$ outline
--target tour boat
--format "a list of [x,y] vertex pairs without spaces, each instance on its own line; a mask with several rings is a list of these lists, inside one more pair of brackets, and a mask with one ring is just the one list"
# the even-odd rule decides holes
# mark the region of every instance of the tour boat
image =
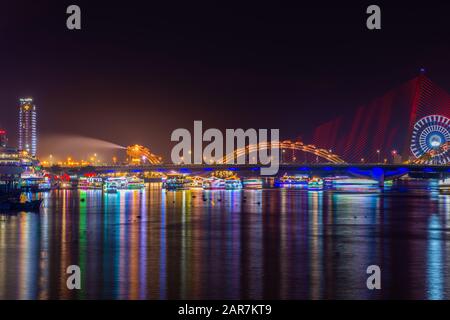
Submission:
[[99,189],[101,190],[103,186],[103,180],[102,178],[94,177],[80,177],[78,181],[78,188],[84,190],[95,190]]
[[311,178],[308,182],[308,189],[311,190],[322,190],[323,188],[323,184],[324,184],[322,179],[321,178],[313,177],[315,178]]
[[46,191],[50,191],[52,188],[52,186],[49,179],[47,178],[44,179],[44,180],[38,183],[37,191],[43,192]]
[[208,190],[221,190],[225,189],[226,185],[225,181],[226,180],[213,177],[209,178],[208,178],[203,181],[203,189]]
[[238,190],[242,189],[242,184],[240,179],[236,177],[231,177],[226,179],[225,180],[225,189],[228,190]]
[[303,176],[305,175],[299,176],[289,176],[285,174],[281,177],[276,179],[275,180],[274,186],[277,187],[306,187],[308,183],[308,176]]
[[105,191],[107,188],[114,187],[118,190],[124,190],[128,188],[128,182],[126,177],[114,177],[106,179],[103,190],[104,189]]
[[134,176],[132,177],[128,177],[126,178],[127,182],[127,189],[130,190],[139,190],[145,188],[145,184],[144,180]]
[[104,191],[110,193],[114,193],[118,191],[116,190],[140,190],[146,187],[145,186],[144,180],[134,176],[132,177],[115,177],[106,179],[103,188]]
[[189,179],[183,174],[168,174],[164,180],[163,178],[163,188],[169,191],[184,190],[188,188],[189,186]]
[[445,178],[447,179],[441,180],[438,183],[439,190],[445,192],[450,192],[450,178]]
[[195,177],[186,177],[186,187],[190,189],[202,189],[203,185],[203,178],[198,176],[193,176]]
[[127,181],[125,178],[121,177],[117,178],[109,178],[105,180],[103,187],[103,191],[107,193],[115,193],[120,189],[125,189],[127,186]]
[[113,182],[105,182],[104,186],[103,188],[104,192],[109,193],[117,193],[118,189],[117,185]]
[[244,179],[243,182],[243,187],[246,189],[262,189],[263,185],[263,183],[262,179],[256,178],[252,178],[248,179]]
[[26,172],[21,175],[21,186],[22,190],[38,192],[50,191],[52,187],[50,181],[50,179],[41,174],[37,173],[30,173]]
[[352,178],[344,177],[342,178],[338,178],[333,180],[333,185],[338,186],[344,186],[363,185],[378,185],[378,181],[372,179],[356,178]]

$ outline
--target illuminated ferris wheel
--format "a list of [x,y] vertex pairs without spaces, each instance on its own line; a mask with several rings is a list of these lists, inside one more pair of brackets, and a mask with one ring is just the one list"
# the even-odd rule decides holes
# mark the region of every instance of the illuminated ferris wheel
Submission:
[[413,128],[410,148],[413,154],[416,158],[415,162],[429,164],[445,164],[450,163],[450,119],[440,115],[429,115],[417,121]]

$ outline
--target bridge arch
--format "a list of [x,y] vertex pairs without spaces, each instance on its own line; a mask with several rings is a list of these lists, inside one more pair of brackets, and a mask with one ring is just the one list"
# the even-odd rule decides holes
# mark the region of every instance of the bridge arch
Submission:
[[293,142],[289,140],[285,140],[274,145],[273,143],[267,142],[262,142],[258,144],[251,145],[235,150],[234,152],[227,155],[222,159],[222,163],[227,163],[227,159],[229,161],[237,159],[240,157],[248,155],[252,153],[256,153],[259,149],[267,150],[272,148],[282,150],[288,150],[299,151],[314,155],[327,161],[331,163],[340,164],[345,164],[346,162],[337,155],[333,153],[329,150],[319,148],[314,145],[308,145],[298,141],[297,142]]

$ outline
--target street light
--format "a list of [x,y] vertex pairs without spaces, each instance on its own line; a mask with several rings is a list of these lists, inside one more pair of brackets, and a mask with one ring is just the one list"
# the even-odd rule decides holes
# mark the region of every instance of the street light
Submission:
[[380,150],[378,150],[380,149],[376,150],[377,154],[377,162],[380,163]]
[[393,163],[397,162],[396,161],[396,158],[395,160],[397,153],[397,151],[396,150],[392,150],[391,152],[393,159]]

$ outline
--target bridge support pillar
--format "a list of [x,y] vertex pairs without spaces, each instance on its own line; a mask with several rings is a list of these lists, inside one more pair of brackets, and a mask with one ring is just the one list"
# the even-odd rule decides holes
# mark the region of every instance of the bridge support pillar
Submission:
[[373,168],[371,174],[372,178],[378,181],[379,188],[380,187],[384,187],[385,177],[385,173],[383,169],[381,168]]
[[377,180],[378,180],[378,183],[379,187],[384,187],[385,177],[383,173]]

